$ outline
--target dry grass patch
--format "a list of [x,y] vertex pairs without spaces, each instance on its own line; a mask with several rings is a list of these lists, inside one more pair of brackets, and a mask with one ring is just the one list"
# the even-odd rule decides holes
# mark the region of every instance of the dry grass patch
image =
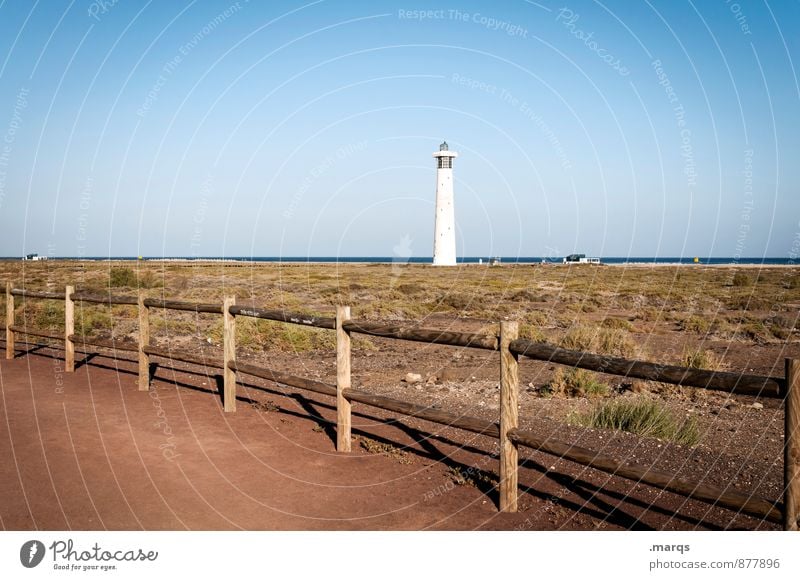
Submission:
[[691,315],[691,316],[678,320],[678,328],[682,331],[706,335],[711,329],[711,323],[706,317],[695,315]]
[[474,487],[494,487],[499,484],[499,477],[494,473],[479,469],[475,467],[463,468],[459,466],[453,466],[448,468],[446,475],[454,484],[459,486],[466,485]]
[[641,436],[669,440],[683,445],[694,446],[699,442],[700,436],[696,421],[693,417],[682,419],[669,410],[664,404],[654,400],[642,399],[634,401],[626,400],[610,401],[597,406],[588,414],[581,414],[573,416],[572,421],[577,424],[594,428],[619,430],[634,433]]
[[382,443],[368,437],[362,436],[358,436],[354,438],[357,439],[361,448],[371,454],[379,454],[386,455],[402,464],[413,464],[413,458],[409,453],[389,443]]
[[707,370],[718,371],[724,370],[725,366],[723,360],[710,350],[685,348],[682,357],[682,362],[684,366],[691,368],[703,369]]
[[[335,350],[335,333],[327,329],[310,328],[287,323],[244,317],[237,317],[236,338],[238,346],[254,350],[293,352],[304,352],[320,350]],[[209,338],[220,344],[223,337],[223,320],[216,320],[208,331]]]
[[584,369],[576,368],[565,370],[561,367],[558,367],[553,377],[544,390],[545,394],[563,397],[580,397],[584,396],[597,397],[608,395],[609,390],[608,385],[597,380],[595,374],[590,371]]
[[636,358],[640,353],[639,347],[627,331],[616,328],[590,327],[583,325],[577,325],[571,327],[561,340],[560,346],[567,349],[618,356],[626,358]]
[[609,317],[602,320],[601,326],[605,328],[622,330],[628,332],[633,331],[633,326],[630,321],[620,318]]

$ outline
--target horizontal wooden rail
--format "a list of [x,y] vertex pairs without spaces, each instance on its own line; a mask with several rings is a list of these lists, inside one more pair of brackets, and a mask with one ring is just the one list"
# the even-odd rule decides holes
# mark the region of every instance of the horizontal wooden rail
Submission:
[[730,372],[722,372],[653,363],[563,349],[547,344],[518,338],[510,344],[510,349],[513,353],[531,358],[590,370],[598,372],[628,377],[748,395],[781,398],[785,390],[785,380],[780,378],[749,375]]
[[[64,342],[66,372],[73,371],[75,346],[90,346],[138,354],[140,390],[149,389],[149,356],[222,370],[225,374],[225,410],[235,410],[235,373],[239,372],[289,386],[337,398],[337,450],[350,450],[350,403],[357,403],[499,439],[501,443],[500,504],[502,511],[515,511],[517,488],[516,478],[517,462],[516,448],[520,445],[611,474],[775,523],[784,523],[784,529],[796,529],[800,499],[798,447],[795,438],[798,431],[800,372],[787,360],[786,378],[759,376],[667,365],[571,350],[517,338],[515,323],[501,323],[502,345],[499,336],[351,320],[347,308],[338,308],[336,318],[239,305],[229,296],[220,305],[148,298],[140,291],[137,297],[99,293],[95,291],[74,292],[74,286],[66,285],[64,293],[15,289],[10,281],[6,285],[6,358],[14,358],[14,333]],[[518,385],[516,360],[518,356],[614,375],[755,396],[786,397],[787,412],[785,429],[787,450],[785,456],[784,482],[786,490],[783,503],[751,494],[677,477],[675,473],[626,462],[592,450],[544,437],[517,427],[516,404]],[[502,361],[500,423],[370,393],[350,386],[350,332],[378,337],[500,351]],[[235,359],[235,316],[245,316],[337,331],[337,385],[295,376]],[[149,344],[148,309],[155,308],[225,315],[225,356],[217,359],[168,347]],[[74,305],[76,301],[109,305],[116,304],[138,306],[140,329],[137,343],[74,334]],[[56,333],[16,325],[14,296],[65,300],[65,331]]]
[[417,328],[395,326],[356,320],[344,322],[343,327],[346,331],[374,336],[438,344],[476,348],[488,350],[498,350],[498,337],[481,334],[454,332],[435,329]]
[[86,345],[112,349],[117,350],[131,352],[138,352],[138,345],[121,341],[110,340],[89,336],[77,335],[73,334],[68,337],[70,341],[76,344]]
[[256,365],[239,361],[231,361],[228,366],[233,371],[251,375],[285,385],[335,397],[336,397],[336,387],[326,383],[295,376]]
[[178,350],[150,345],[142,347],[146,354],[176,361],[222,369],[223,365],[222,362],[195,355]]
[[[450,426],[485,435],[496,437],[500,434],[497,424],[485,420],[460,415],[428,407],[373,394],[355,389],[344,389],[343,396],[350,401],[363,403],[373,407],[396,412],[416,418]],[[232,370],[261,378],[285,385],[335,397],[337,393],[334,385],[295,376],[256,365],[239,362],[231,362],[229,366]]]
[[[63,351],[63,346],[47,344],[41,342],[15,341],[15,350],[22,350],[21,347],[40,348],[44,348],[56,351]],[[96,350],[92,350],[80,347],[78,342],[75,349],[75,353],[88,354],[92,354],[104,358],[108,358],[130,362],[137,362],[133,359],[121,358],[114,355],[101,353]]]
[[[513,428],[508,435],[516,443],[616,475],[709,503],[726,507],[750,515],[778,523],[782,522],[782,506],[757,496],[723,489],[678,478],[674,474],[627,463],[581,447],[538,437],[531,432]],[[499,428],[497,424],[486,420],[460,415],[351,388],[344,390],[343,394],[346,399],[401,414],[493,437],[499,437]],[[334,385],[302,378],[255,365],[232,361],[229,366],[234,371],[252,375],[286,385],[336,397],[336,389]]]
[[782,523],[782,504],[773,502],[758,496],[745,494],[737,491],[726,490],[713,486],[678,478],[671,473],[624,462],[588,449],[540,437],[529,431],[514,429],[509,432],[509,437],[518,444],[576,462],[611,474],[647,484],[705,502],[726,507],[730,509],[777,523]]
[[65,296],[63,292],[58,293],[54,292],[34,291],[22,289],[15,289],[17,288],[11,290],[11,294],[16,296],[20,296],[30,298],[53,299],[64,300]]
[[473,417],[460,415],[442,410],[369,393],[365,391],[350,388],[343,391],[343,396],[351,402],[357,402],[381,409],[397,412],[414,418],[427,420],[432,422],[462,429],[468,431],[493,437],[499,437],[499,428],[497,424],[489,421]]
[[124,296],[120,295],[115,295],[95,294],[87,292],[74,292],[71,296],[73,301],[77,301],[100,304],[115,305],[137,305],[137,297]]
[[[343,396],[349,401],[362,403],[374,407],[396,412],[416,418],[450,426],[481,434],[495,437],[499,436],[499,429],[496,423],[477,418],[460,415],[422,405],[414,404],[383,396],[375,395],[361,390],[349,388],[343,391]],[[233,370],[289,386],[335,397],[337,393],[335,385],[295,376],[256,365],[232,361],[229,366]]]
[[148,307],[172,310],[190,311],[200,313],[207,313],[222,314],[222,304],[207,304],[186,302],[180,301],[164,300],[148,298],[144,300],[144,306]]
[[65,337],[64,333],[54,333],[16,325],[13,325],[9,327],[11,331],[22,334],[63,341],[65,341]]
[[271,310],[255,307],[242,305],[236,306],[230,306],[229,312],[233,315],[258,318],[321,328],[331,329],[335,329],[335,319],[330,317],[321,317],[298,313],[276,310]]

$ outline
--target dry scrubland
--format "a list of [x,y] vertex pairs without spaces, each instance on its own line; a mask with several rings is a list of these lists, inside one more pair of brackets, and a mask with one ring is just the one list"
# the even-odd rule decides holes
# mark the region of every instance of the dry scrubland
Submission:
[[[371,264],[269,264],[239,265],[155,262],[5,262],[0,262],[0,277],[31,289],[57,291],[70,282],[79,290],[130,295],[140,287],[150,296],[200,302],[221,302],[223,295],[236,295],[238,303],[331,316],[336,304],[351,305],[354,318],[465,331],[495,333],[498,319],[519,320],[522,336],[575,349],[672,364],[781,376],[785,356],[799,356],[798,311],[800,304],[800,270],[791,267],[753,268],[689,266],[645,266],[471,265],[439,270],[425,265]],[[532,361],[522,361],[522,414],[572,425],[627,430],[692,446],[719,438],[724,413],[752,403],[728,395],[613,377]],[[375,391],[497,418],[497,360],[484,352],[359,337],[354,340],[354,381]],[[300,375],[331,380],[334,374],[334,332],[240,317],[237,323],[237,344],[244,355]],[[159,342],[194,350],[220,351],[222,320],[220,316],[153,310],[150,335]],[[133,341],[136,330],[135,307],[86,305],[76,308],[76,332]],[[52,331],[63,329],[63,302],[19,299],[17,317],[28,325]],[[754,428],[765,429],[777,421],[776,415],[753,417]],[[422,382],[413,385],[402,380],[408,372],[421,374]],[[748,421],[727,412],[742,430]]]
[[[0,262],[0,277],[32,289],[57,291],[70,282],[78,289],[102,293],[130,294],[141,288],[150,296],[201,302],[219,302],[224,295],[236,294],[238,302],[329,316],[337,304],[352,305],[354,318],[480,330],[495,332],[493,322],[502,319],[519,320],[522,337],[556,343],[568,348],[712,368],[728,362],[737,371],[735,361],[717,360],[713,353],[721,343],[787,347],[798,337],[795,329],[800,301],[800,270],[793,268],[747,268],[688,266],[487,266],[471,265],[449,270],[420,265],[346,264],[264,264],[237,266],[139,262],[5,262]],[[241,319],[239,346],[255,349],[300,352],[332,347],[331,334],[264,321],[249,323]],[[121,338],[135,335],[135,306],[89,306],[79,311],[77,323],[83,332]],[[179,312],[157,313],[155,337],[219,342],[222,321]],[[27,323],[46,329],[63,325],[63,305],[51,301],[21,300],[19,313]],[[663,336],[687,349],[662,348]]]

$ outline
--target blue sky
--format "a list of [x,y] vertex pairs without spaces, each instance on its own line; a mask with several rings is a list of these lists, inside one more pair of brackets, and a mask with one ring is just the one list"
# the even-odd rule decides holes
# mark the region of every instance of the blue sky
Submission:
[[33,252],[62,256],[391,256],[398,246],[415,257],[432,255],[435,164],[431,156],[443,138],[460,154],[455,165],[458,254],[466,256],[560,256],[576,251],[603,256],[789,256],[800,232],[800,90],[798,86],[800,3],[743,1],[487,2],[230,2],[38,1],[7,0],[0,4],[0,256]]

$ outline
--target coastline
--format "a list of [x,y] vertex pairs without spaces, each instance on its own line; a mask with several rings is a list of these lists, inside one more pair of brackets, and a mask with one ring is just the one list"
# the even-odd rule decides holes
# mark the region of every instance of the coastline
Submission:
[[[355,257],[351,258],[319,257],[290,257],[283,259],[276,257],[267,257],[251,259],[237,257],[227,258],[200,257],[194,258],[172,257],[162,258],[150,257],[141,259],[133,257],[54,257],[47,259],[29,260],[13,257],[0,257],[0,262],[21,262],[25,264],[42,263],[102,263],[143,264],[166,264],[207,266],[214,265],[237,266],[279,265],[331,265],[338,266],[355,265],[404,267],[409,266],[434,267],[430,259],[396,259],[380,257]],[[710,258],[714,261],[696,263],[678,258],[644,258],[627,261],[623,258],[609,257],[597,264],[573,263],[564,263],[560,261],[543,261],[537,258],[501,258],[499,263],[492,264],[488,258],[479,263],[477,258],[470,257],[450,267],[435,267],[443,270],[466,267],[570,267],[591,268],[604,266],[646,268],[656,267],[733,268],[763,269],[768,268],[792,268],[800,265],[787,258],[745,258],[737,260],[730,258]]]

